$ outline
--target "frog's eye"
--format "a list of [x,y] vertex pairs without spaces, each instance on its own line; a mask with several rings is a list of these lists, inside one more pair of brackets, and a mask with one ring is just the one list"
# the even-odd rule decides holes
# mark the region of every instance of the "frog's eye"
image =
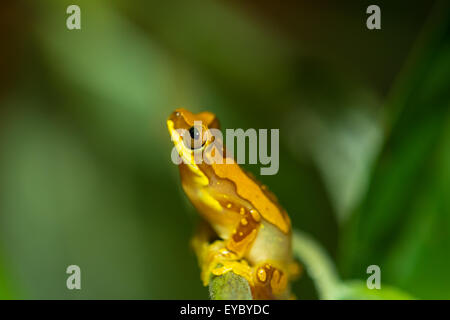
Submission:
[[189,129],[189,133],[191,140],[188,145],[192,150],[196,150],[201,148],[205,145],[206,141],[202,141],[202,136],[201,132],[197,127],[193,126]]
[[198,140],[200,137],[200,133],[198,129],[194,127],[192,127],[189,129],[189,133],[192,139],[194,140]]

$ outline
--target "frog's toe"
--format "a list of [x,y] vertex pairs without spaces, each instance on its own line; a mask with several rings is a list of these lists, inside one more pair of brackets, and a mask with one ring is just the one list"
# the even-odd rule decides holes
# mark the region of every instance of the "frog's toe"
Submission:
[[269,263],[266,263],[255,268],[255,287],[261,291],[267,291],[276,296],[284,293],[287,287],[287,274],[283,270],[276,267]]

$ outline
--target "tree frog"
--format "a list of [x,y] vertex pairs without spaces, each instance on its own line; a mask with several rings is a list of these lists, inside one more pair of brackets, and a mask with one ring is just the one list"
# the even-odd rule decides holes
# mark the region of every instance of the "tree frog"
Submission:
[[[299,266],[293,259],[291,241],[291,222],[286,212],[279,204],[273,193],[247,173],[229,156],[223,144],[211,132],[213,128],[219,130],[219,122],[216,116],[210,112],[192,113],[185,109],[175,109],[167,121],[168,129],[180,160],[179,168],[182,187],[185,193],[202,218],[202,222],[192,241],[201,269],[201,275],[204,285],[208,285],[212,274],[218,276],[231,271],[243,277],[248,281],[254,299],[291,299],[290,282],[298,274]],[[224,161],[216,161],[218,156]],[[200,155],[204,161],[198,161]]]

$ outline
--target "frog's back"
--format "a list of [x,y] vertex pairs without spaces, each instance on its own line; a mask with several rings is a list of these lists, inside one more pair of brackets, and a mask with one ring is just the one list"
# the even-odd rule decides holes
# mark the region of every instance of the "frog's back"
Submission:
[[284,209],[279,204],[275,196],[265,186],[260,183],[252,176],[247,173],[236,163],[224,163],[220,164],[212,164],[215,174],[222,179],[228,179],[234,183],[236,189],[236,193],[241,197],[251,203],[255,210],[267,221],[272,224],[285,234],[289,234],[291,230],[291,225],[289,217]]
[[291,234],[291,223],[288,215],[278,202],[276,196],[250,174],[244,171],[239,165],[235,164],[225,164],[227,172],[222,171],[216,167],[215,170],[216,174],[224,178],[231,176],[235,180],[240,181],[235,186],[235,192],[244,199],[249,202],[252,207],[250,210],[252,219],[260,220],[255,238],[246,256],[250,263],[255,265],[265,261],[278,261],[279,264],[290,264],[292,259]]

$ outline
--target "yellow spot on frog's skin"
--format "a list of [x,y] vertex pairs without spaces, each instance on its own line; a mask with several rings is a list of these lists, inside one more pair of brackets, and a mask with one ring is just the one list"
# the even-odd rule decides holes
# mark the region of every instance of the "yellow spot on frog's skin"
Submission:
[[265,282],[267,278],[267,276],[266,271],[262,268],[260,268],[257,273],[258,278],[261,282]]
[[278,285],[280,278],[280,274],[278,270],[274,270],[273,275],[272,273],[271,285],[272,287],[276,287]]
[[241,220],[241,224],[244,226],[245,226],[249,223],[248,222],[246,218],[242,218]]
[[251,209],[250,212],[251,215],[255,222],[259,222],[260,221],[260,217],[259,213],[255,210]]
[[229,209],[233,206],[231,205],[233,204],[229,203],[225,206]]
[[270,270],[271,268],[270,264],[266,264],[266,266],[265,266],[267,270]]
[[239,236],[243,237],[241,236],[243,236],[243,232],[239,232]]
[[245,214],[245,210],[242,206],[240,209],[240,214],[243,215]]
[[267,186],[266,185],[262,185],[261,188],[262,190],[266,190],[267,188]]

